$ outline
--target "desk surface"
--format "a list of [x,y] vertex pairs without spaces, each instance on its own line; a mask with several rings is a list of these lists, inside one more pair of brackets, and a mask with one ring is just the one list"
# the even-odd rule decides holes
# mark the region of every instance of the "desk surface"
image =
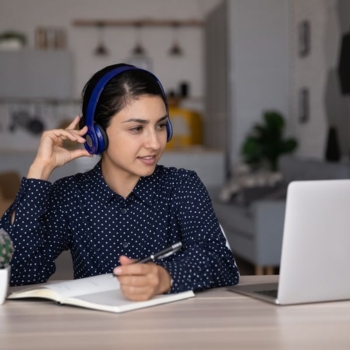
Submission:
[[[25,300],[7,301],[0,308],[0,348],[5,350],[16,349],[127,349],[157,350],[174,349],[266,349],[270,350],[299,349],[332,349],[337,350],[350,349],[350,301],[290,306],[277,306],[226,291],[224,287],[196,294],[195,298],[121,314],[106,313],[67,306],[58,306],[49,301]],[[278,276],[241,276],[241,284],[248,284],[277,281]]]

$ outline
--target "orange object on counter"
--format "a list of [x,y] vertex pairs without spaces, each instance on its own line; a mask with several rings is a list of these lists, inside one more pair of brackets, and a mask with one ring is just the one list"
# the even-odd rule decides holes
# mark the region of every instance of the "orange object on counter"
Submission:
[[169,106],[169,114],[170,118],[173,128],[173,136],[171,141],[167,144],[166,149],[185,148],[194,145],[202,145],[203,141],[203,124],[201,115],[195,111],[182,108],[174,106]]

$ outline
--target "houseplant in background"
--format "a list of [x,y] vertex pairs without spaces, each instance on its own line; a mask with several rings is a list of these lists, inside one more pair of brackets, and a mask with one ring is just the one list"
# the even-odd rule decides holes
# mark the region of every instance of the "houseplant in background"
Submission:
[[252,130],[248,135],[245,140],[242,147],[242,153],[244,162],[252,167],[252,169],[266,169],[274,172],[278,170],[278,163],[279,157],[283,154],[292,153],[297,147],[297,141],[293,138],[284,138],[285,121],[283,116],[278,111],[266,111],[263,116],[263,123],[259,123],[255,124]]
[[11,268],[9,264],[11,260],[14,250],[12,242],[7,232],[0,228],[0,305],[3,304],[6,298],[8,289]]
[[[291,153],[297,148],[297,140],[294,138],[285,138],[284,134],[285,128],[285,120],[280,112],[272,110],[264,112],[263,117],[263,121],[254,125],[244,141],[242,147],[241,152],[243,163],[237,165],[233,171],[233,176],[221,191],[220,197],[222,201],[227,202],[237,194],[242,194],[245,190],[244,197],[261,196],[271,191],[281,180],[282,176],[278,169],[278,162],[281,155]],[[242,200],[247,202],[247,197]]]

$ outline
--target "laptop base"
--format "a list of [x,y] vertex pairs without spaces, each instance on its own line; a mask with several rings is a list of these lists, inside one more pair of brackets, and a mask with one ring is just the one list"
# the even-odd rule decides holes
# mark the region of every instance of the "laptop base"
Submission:
[[236,293],[242,294],[248,296],[264,301],[274,304],[279,305],[277,297],[278,287],[278,283],[266,283],[264,284],[244,285],[240,285],[227,287],[227,290],[231,292]]

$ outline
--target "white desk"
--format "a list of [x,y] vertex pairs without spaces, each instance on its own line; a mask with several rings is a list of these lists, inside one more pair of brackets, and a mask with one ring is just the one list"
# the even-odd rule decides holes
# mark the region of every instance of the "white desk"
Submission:
[[[350,349],[350,301],[281,307],[272,305],[233,293],[222,288],[196,294],[195,298],[122,314],[100,312],[66,306],[60,306],[44,301],[7,301],[0,309],[0,349],[68,349],[140,349],[145,350],[186,349],[266,349],[270,350],[299,349],[328,349],[335,350]],[[277,276],[242,276],[241,284],[276,281]]]

